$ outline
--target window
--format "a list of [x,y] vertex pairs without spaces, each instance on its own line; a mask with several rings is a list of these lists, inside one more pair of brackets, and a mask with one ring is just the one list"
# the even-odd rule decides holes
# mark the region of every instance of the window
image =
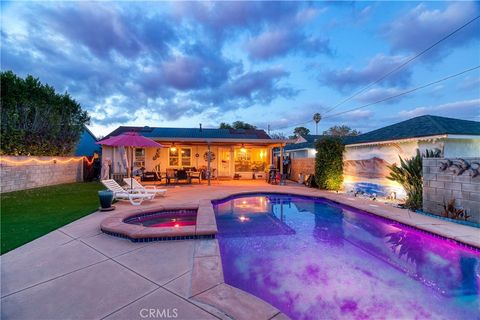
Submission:
[[266,162],[268,161],[267,156],[267,150],[258,148],[254,148],[243,150],[246,152],[242,152],[241,148],[236,148],[234,151],[235,168],[235,172],[260,172],[265,170],[266,166]]
[[134,167],[138,168],[145,167],[145,149],[141,148],[135,148],[134,163]]
[[169,166],[177,167],[181,166],[183,167],[187,167],[191,166],[192,161],[191,160],[191,148],[176,148],[178,149],[174,150],[169,149]]
[[181,151],[181,162],[182,166],[187,167],[191,166],[191,149],[189,148],[182,148]]
[[169,166],[179,166],[179,150],[178,148],[174,150],[170,149],[169,150]]

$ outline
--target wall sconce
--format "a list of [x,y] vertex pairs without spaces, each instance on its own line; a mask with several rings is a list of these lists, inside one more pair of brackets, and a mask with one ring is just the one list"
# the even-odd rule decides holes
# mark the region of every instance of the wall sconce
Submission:
[[175,144],[174,142],[170,148],[170,151],[174,152],[177,151],[177,146],[176,148]]
[[240,152],[245,153],[246,153],[247,150],[246,149],[243,143],[240,149]]

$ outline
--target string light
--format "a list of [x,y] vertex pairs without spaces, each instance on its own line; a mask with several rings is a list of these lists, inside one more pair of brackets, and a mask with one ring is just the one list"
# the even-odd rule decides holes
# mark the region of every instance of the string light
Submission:
[[87,165],[92,165],[95,159],[95,157],[90,160],[86,157],[84,156],[82,157],[73,157],[66,159],[61,159],[55,158],[47,160],[42,160],[35,158],[31,158],[24,160],[13,160],[2,157],[0,157],[0,162],[4,162],[15,165],[19,165],[26,164],[32,162],[33,162],[41,164],[54,163],[64,164],[76,161],[86,160]]

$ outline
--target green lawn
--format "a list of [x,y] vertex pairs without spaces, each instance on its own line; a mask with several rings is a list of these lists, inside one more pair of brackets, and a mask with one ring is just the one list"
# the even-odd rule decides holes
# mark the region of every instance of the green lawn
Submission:
[[1,214],[0,218],[1,230],[1,254],[5,253],[54,230],[69,223],[93,212],[99,207],[98,195],[97,190],[104,189],[100,183],[94,182],[88,183],[72,183],[1,194]]

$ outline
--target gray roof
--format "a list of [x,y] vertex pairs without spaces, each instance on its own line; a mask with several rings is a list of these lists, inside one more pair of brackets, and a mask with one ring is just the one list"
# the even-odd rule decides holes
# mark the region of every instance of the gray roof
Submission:
[[353,137],[346,144],[353,144],[394,140],[449,134],[460,135],[480,135],[480,122],[429,115],[424,115],[407,120]]
[[253,129],[249,130],[239,129],[223,129],[201,128],[178,128],[156,127],[142,127],[120,126],[104,138],[121,134],[130,131],[134,131],[143,136],[151,138],[163,138],[167,139],[169,138],[202,139],[200,138],[209,139],[244,139],[249,140],[262,139],[271,139],[264,130]]

